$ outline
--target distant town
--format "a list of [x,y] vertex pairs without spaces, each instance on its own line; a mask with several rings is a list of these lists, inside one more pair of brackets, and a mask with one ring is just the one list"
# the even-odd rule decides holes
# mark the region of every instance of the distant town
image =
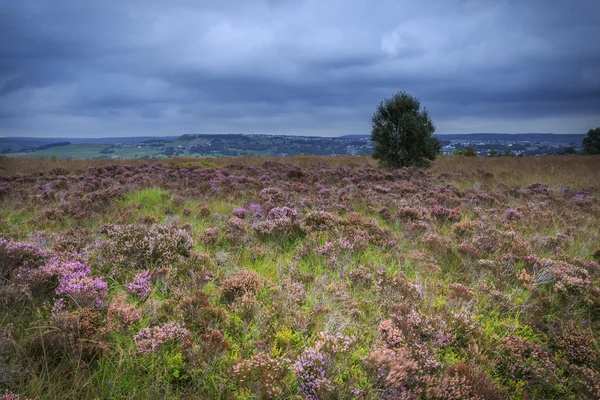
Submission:
[[[373,145],[369,135],[351,135],[336,137],[292,136],[252,134],[185,134],[177,137],[78,138],[74,139],[40,138],[0,138],[0,155],[11,157],[78,158],[100,159],[118,158],[163,158],[177,156],[205,157],[266,156],[282,156],[306,154],[315,155],[372,155]],[[524,134],[497,134],[478,133],[472,134],[437,135],[445,155],[458,155],[470,147],[476,155],[483,157],[510,156],[538,156],[554,154],[575,154],[582,150],[583,134],[565,134],[561,135],[532,133]]]

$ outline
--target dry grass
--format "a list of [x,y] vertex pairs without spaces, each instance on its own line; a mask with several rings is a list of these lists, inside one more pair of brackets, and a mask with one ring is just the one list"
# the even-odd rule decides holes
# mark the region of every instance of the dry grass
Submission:
[[510,186],[517,185],[525,185],[538,182],[554,186],[561,185],[565,186],[580,187],[587,185],[592,185],[600,188],[600,156],[544,156],[542,157],[507,157],[499,158],[465,157],[452,158],[446,157],[438,159],[431,168],[431,172],[437,175],[441,173],[459,174],[476,172],[478,169],[493,174],[493,177],[489,178],[490,183],[494,184],[502,183]]
[[[510,186],[517,185],[524,185],[536,182],[544,183],[552,186],[563,185],[578,187],[589,185],[600,187],[600,156],[546,156],[542,157],[485,158],[481,157],[460,157],[456,158],[444,157],[437,159],[430,170],[437,175],[442,173],[457,174],[473,174],[479,170],[491,173],[493,177],[488,178],[486,183],[497,184],[502,183]],[[113,164],[138,166],[145,164],[157,164],[170,165],[184,163],[206,163],[216,167],[222,167],[233,164],[250,165],[261,165],[266,162],[275,162],[305,167],[319,163],[335,166],[354,164],[376,167],[378,163],[373,158],[361,156],[319,156],[304,155],[287,157],[189,158],[149,159],[124,159],[120,160],[106,159],[95,160],[85,159],[62,159],[54,160],[39,158],[18,159],[0,156],[0,176],[7,176],[19,173],[34,173],[42,171],[46,172],[56,168],[64,168],[75,173],[85,172],[90,165],[100,167]]]

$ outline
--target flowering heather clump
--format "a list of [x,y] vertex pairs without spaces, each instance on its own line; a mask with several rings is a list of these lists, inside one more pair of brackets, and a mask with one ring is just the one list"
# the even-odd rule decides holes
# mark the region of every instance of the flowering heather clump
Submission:
[[262,283],[259,276],[255,271],[249,270],[239,270],[221,282],[222,295],[226,301],[232,301],[241,297],[247,294],[256,294],[262,286]]
[[449,299],[454,300],[463,300],[468,302],[472,299],[474,295],[471,289],[464,285],[456,283],[450,285],[450,290]]
[[280,188],[274,187],[269,187],[260,191],[258,197],[262,202],[276,204],[285,201],[286,197],[285,193]]
[[133,281],[126,286],[127,290],[136,295],[141,299],[145,299],[152,291],[151,280],[152,276],[150,271],[142,271],[134,276]]
[[573,321],[571,321],[555,336],[555,342],[557,349],[564,352],[569,362],[581,365],[593,366],[597,365],[599,361],[599,357],[595,350],[598,346],[598,344],[592,335],[591,337],[589,330],[584,329]]
[[301,224],[303,230],[308,233],[315,231],[324,231],[333,229],[341,224],[341,219],[338,217],[330,213],[325,211],[318,210],[316,211],[311,211],[302,219]]
[[418,283],[413,283],[407,280],[405,276],[401,273],[396,275],[392,275],[387,271],[382,268],[378,268],[373,274],[375,292],[379,294],[381,301],[386,304],[395,304],[396,302],[409,301],[416,301],[421,299],[423,295],[422,288]]
[[287,371],[287,367],[286,362],[272,358],[263,352],[259,352],[247,360],[242,361],[233,366],[231,373],[233,379],[237,381],[244,387],[252,388],[257,398],[264,399],[278,398],[281,394],[284,386],[284,378]]
[[173,226],[169,227],[158,225],[145,226],[141,225],[104,225],[100,231],[107,235],[111,256],[121,263],[130,263],[136,266],[141,267],[148,265],[165,264],[171,263],[189,255],[192,248],[193,242],[188,232]]
[[229,343],[221,331],[209,328],[207,328],[205,332],[200,336],[202,344],[204,348],[204,358],[210,358],[220,354],[230,349]]
[[362,287],[369,287],[373,285],[373,277],[372,268],[364,265],[360,265],[355,269],[349,272],[349,278],[353,286]]
[[[399,331],[407,342],[419,344],[429,342],[434,344],[438,348],[443,348],[448,346],[454,341],[452,329],[448,327],[444,319],[439,316],[432,317],[425,314],[406,305],[394,306],[391,312],[391,320],[393,324],[385,326],[392,326],[394,334],[392,337],[397,339]],[[391,337],[389,333],[382,330],[380,325],[380,334],[382,338]],[[390,342],[385,342],[389,347],[393,347]]]
[[255,203],[250,203],[247,208],[249,216],[250,215],[254,218],[260,218],[263,216],[263,212],[260,205]]
[[287,238],[288,237],[293,237],[299,234],[301,231],[297,212],[295,210],[288,207],[283,207],[279,208],[277,207],[270,210],[265,221],[258,221],[253,224],[253,228],[261,235],[267,236],[270,235]]
[[343,354],[349,352],[351,347],[355,343],[355,338],[346,336],[339,334],[331,334],[327,332],[320,332],[315,347],[305,350],[295,363],[293,368],[300,385],[300,390],[306,399],[319,399],[323,396],[333,392],[335,386],[329,376],[334,360],[335,354]]
[[179,342],[183,348],[191,344],[191,333],[178,323],[166,323],[165,325],[141,329],[138,334],[134,336],[134,341],[137,347],[137,352],[141,354],[155,353],[158,352],[163,345],[171,341]]
[[550,386],[559,383],[560,379],[557,373],[557,368],[552,359],[551,354],[542,348],[543,347],[536,343],[529,342],[515,335],[501,339],[501,348],[504,352],[504,357],[497,360],[497,367],[503,372],[513,379],[523,379],[529,381],[531,385]]
[[423,239],[423,243],[436,254],[443,256],[448,256],[452,254],[453,250],[453,246],[451,240],[445,237],[441,236],[437,234],[429,234]]
[[218,241],[218,235],[219,231],[218,228],[206,228],[204,231],[203,237],[202,238],[205,243],[210,244],[216,244]]
[[237,217],[232,217],[227,221],[226,236],[227,240],[232,244],[238,244],[242,243],[245,236],[247,232],[246,226],[243,220]]
[[304,286],[301,282],[288,279],[284,279],[281,283],[281,291],[285,293],[289,298],[291,300],[296,303],[302,303],[306,298],[306,292]]
[[136,306],[132,304],[128,304],[124,295],[115,298],[108,307],[107,314],[107,328],[113,331],[119,332],[125,330],[137,322],[141,321],[142,315],[142,311]]
[[211,215],[211,211],[209,207],[206,205],[202,205],[199,209],[199,215],[203,218],[205,218]]
[[535,283],[538,285],[552,284],[555,291],[565,294],[569,293],[579,295],[588,303],[593,304],[600,304],[600,288],[593,281],[588,270],[563,261],[547,259],[543,259],[538,261],[538,272],[535,276]]
[[320,394],[330,392],[332,389],[331,379],[327,378],[327,372],[331,365],[331,360],[328,354],[312,349],[307,349],[294,365],[294,371],[300,383],[299,388],[300,392],[304,395],[306,399],[313,400],[321,399]]
[[319,333],[317,342],[315,344],[314,349],[317,351],[323,351],[330,354],[345,353],[349,351],[351,347],[354,343],[356,339],[353,337],[349,337],[339,334],[331,334],[328,332],[324,331]]
[[228,313],[222,308],[212,306],[209,301],[209,297],[205,293],[199,290],[192,295],[184,297],[177,306],[181,313],[186,326],[195,331],[203,331],[209,326],[213,326],[228,320]]
[[37,396],[36,398],[31,398],[24,396],[19,395],[13,392],[6,391],[0,398],[0,400],[38,400]]
[[105,299],[108,293],[108,285],[101,277],[93,278],[91,274],[91,266],[77,262],[67,262],[56,265],[56,270],[60,271],[58,288],[56,290],[56,294],[61,295],[66,295],[73,300],[80,306],[87,306],[99,308],[105,306]]
[[457,249],[459,253],[470,257],[475,258],[479,257],[479,252],[477,248],[473,244],[466,242],[461,242],[457,247]]
[[244,219],[248,214],[248,212],[246,209],[242,208],[235,208],[232,212],[232,214],[236,217],[240,219]]
[[504,213],[504,219],[507,221],[515,221],[519,220],[523,218],[523,213],[516,209],[512,208],[508,208]]
[[423,219],[426,215],[426,211],[424,209],[406,206],[404,206],[399,208],[396,212],[396,216],[400,219],[404,221],[415,221]]
[[331,242],[327,242],[322,246],[317,248],[316,250],[317,254],[325,254],[329,253],[332,249],[333,247],[333,243]]
[[0,237],[0,279],[8,279],[10,275],[15,269],[20,267],[25,268],[35,268],[41,266],[43,262],[48,256],[48,252],[31,243],[23,242],[14,242]]
[[9,193],[11,189],[11,185],[9,183],[5,182],[0,182],[0,198],[4,197],[5,196]]
[[460,210],[453,209],[449,209],[442,206],[435,206],[431,212],[433,217],[440,221],[450,221],[448,222],[456,221],[460,221],[461,217]]

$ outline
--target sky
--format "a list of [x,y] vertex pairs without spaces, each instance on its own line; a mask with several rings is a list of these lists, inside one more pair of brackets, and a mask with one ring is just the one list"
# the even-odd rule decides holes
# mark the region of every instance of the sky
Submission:
[[600,0],[423,0],[419,1],[355,0],[0,0],[0,136],[81,137],[176,135],[187,133],[258,133],[329,136],[370,133],[370,119],[380,101],[402,90],[416,96],[429,111],[439,133],[495,132],[500,133],[584,133],[600,123]]

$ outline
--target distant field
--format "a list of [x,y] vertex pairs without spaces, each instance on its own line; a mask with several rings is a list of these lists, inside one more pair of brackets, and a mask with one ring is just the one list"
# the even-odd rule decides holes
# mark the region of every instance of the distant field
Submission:
[[475,399],[597,399],[600,391],[600,156],[566,156],[507,158],[439,158],[430,169],[380,170],[369,156],[298,156],[294,157],[177,158],[158,160],[67,160],[0,158],[0,394],[2,400],[49,399]]
[[[450,179],[463,173],[472,174],[479,169],[487,171],[494,175],[486,180],[494,184],[521,185],[538,182],[554,185],[569,185],[577,187],[593,185],[600,189],[600,156],[545,156],[540,157],[506,158],[461,157],[440,157],[434,163],[430,171],[437,174],[450,173]],[[292,164],[304,167],[319,163],[336,166],[355,164],[373,167],[377,166],[377,161],[370,157],[358,156],[301,156],[279,157],[249,156],[245,157],[207,157],[199,159],[194,157],[174,157],[163,159],[101,159],[97,160],[83,159],[59,159],[55,160],[40,158],[17,159],[6,157],[0,157],[0,177],[18,173],[34,173],[42,171],[47,172],[55,168],[65,168],[75,173],[84,173],[89,166],[126,165],[182,165],[187,164],[214,167],[224,167],[232,164],[261,166],[264,162],[272,161],[285,164]]]

